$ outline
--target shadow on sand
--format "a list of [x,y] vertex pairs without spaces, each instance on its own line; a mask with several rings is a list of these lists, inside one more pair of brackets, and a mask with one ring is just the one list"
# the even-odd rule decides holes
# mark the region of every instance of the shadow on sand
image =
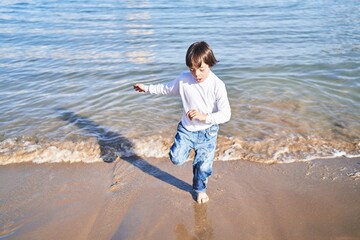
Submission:
[[73,112],[63,109],[57,109],[57,111],[60,115],[61,119],[69,123],[76,125],[77,127],[86,131],[97,138],[100,147],[101,157],[104,162],[112,162],[116,160],[117,156],[119,156],[121,160],[128,162],[139,169],[143,172],[177,188],[192,194],[192,186],[187,183],[149,163],[140,157],[134,154],[130,154],[131,149],[133,149],[133,143],[128,139],[117,132],[113,132],[98,124],[86,117],[80,116]]

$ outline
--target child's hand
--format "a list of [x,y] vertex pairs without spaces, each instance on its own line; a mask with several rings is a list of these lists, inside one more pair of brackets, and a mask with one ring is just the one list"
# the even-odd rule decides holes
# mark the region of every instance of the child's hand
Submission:
[[207,115],[197,111],[198,110],[193,109],[191,111],[190,109],[187,113],[187,117],[188,116],[190,120],[196,120],[194,119],[201,121],[206,121]]
[[144,84],[134,84],[133,86],[135,91],[141,92],[145,92],[145,88]]

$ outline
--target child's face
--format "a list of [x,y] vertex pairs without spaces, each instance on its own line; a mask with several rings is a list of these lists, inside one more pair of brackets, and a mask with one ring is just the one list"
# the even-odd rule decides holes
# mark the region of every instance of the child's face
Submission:
[[210,70],[210,66],[203,62],[199,68],[195,67],[190,68],[190,71],[192,75],[196,80],[199,83],[204,82],[207,78],[209,74]]

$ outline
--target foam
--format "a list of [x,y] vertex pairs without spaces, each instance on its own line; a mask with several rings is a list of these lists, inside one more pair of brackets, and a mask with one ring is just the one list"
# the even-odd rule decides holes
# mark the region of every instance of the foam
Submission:
[[58,141],[45,139],[27,138],[19,138],[7,139],[0,143],[0,165],[4,165],[16,163],[32,162],[37,163],[47,163],[70,162],[70,163],[79,162],[89,163],[96,162],[102,162],[100,155],[100,148],[96,141],[92,140],[75,142],[71,141]]
[[[218,160],[245,160],[266,163],[289,163],[303,161],[310,161],[316,159],[343,157],[359,157],[360,150],[359,143],[353,142],[349,142],[338,140],[329,140],[313,137],[305,138],[300,136],[280,137],[253,141],[249,141],[233,138],[224,139],[221,135],[219,138],[221,143],[218,147]],[[229,140],[233,140],[230,143]]]
[[[166,137],[159,135],[154,135],[145,137],[136,137],[130,140],[124,137],[116,140],[99,140],[94,137],[65,140],[42,139],[27,137],[14,138],[6,139],[0,143],[0,165],[28,162],[39,163],[52,163],[67,162],[71,163],[80,162],[88,163],[99,162],[110,162],[120,158],[135,156],[145,158],[154,158],[161,159],[168,158],[168,152],[172,142],[172,137]],[[272,138],[257,140],[249,140],[232,137],[219,136],[215,157],[215,161],[236,161],[241,160],[265,163],[288,163],[318,159],[342,157],[360,157],[360,143],[357,141],[352,142],[340,140],[296,136]]]

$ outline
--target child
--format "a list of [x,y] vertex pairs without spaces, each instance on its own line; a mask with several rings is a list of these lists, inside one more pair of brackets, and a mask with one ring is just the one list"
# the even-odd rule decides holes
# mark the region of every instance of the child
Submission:
[[208,178],[212,173],[212,167],[216,146],[216,141],[219,128],[219,124],[229,121],[231,115],[231,111],[226,91],[225,84],[209,69],[218,62],[208,44],[202,41],[193,43],[188,49],[186,55],[186,63],[190,71],[184,72],[174,80],[166,83],[153,85],[135,84],[134,89],[139,92],[148,92],[151,94],[174,95],[180,95],[183,106],[183,113],[182,118],[178,126],[173,145],[170,147],[170,160],[176,165],[181,165],[187,160],[191,149],[195,149],[195,155],[193,163],[193,188],[197,195],[197,203],[206,203],[209,199],[206,190]]

